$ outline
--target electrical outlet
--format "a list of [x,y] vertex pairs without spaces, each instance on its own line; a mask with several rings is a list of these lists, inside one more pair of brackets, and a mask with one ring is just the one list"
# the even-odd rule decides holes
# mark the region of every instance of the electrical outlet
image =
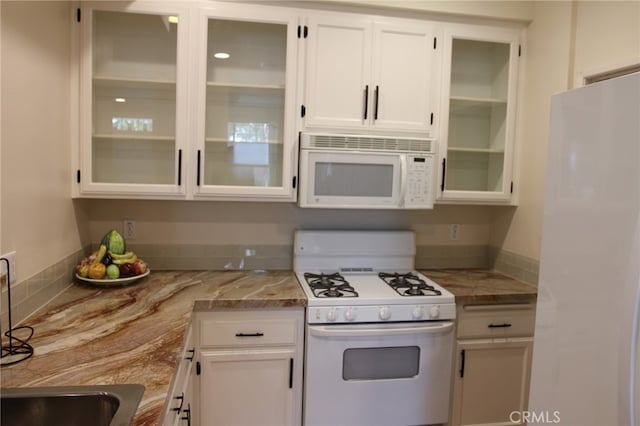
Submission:
[[124,220],[124,224],[123,229],[124,229],[123,236],[126,240],[131,240],[136,239],[136,222],[133,220]]
[[454,241],[459,239],[459,229],[460,225],[458,224],[451,224],[450,227],[450,240],[454,240]]
[[[0,258],[8,259],[9,263],[9,269],[11,282],[9,283],[14,285],[17,279],[16,260],[16,250],[5,254],[1,255],[0,254]],[[0,264],[0,275],[1,279],[0,280],[2,283],[6,283],[7,266],[7,262],[1,259]]]

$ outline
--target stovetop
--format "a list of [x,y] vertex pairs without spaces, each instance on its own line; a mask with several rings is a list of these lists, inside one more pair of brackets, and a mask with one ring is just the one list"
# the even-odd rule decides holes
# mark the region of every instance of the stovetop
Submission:
[[294,241],[294,269],[297,278],[307,297],[308,303],[307,315],[309,324],[390,322],[446,320],[455,318],[455,297],[439,285],[413,269],[415,250],[414,234],[410,231],[297,231]]
[[412,271],[405,271],[401,272],[380,272],[358,273],[328,272],[308,272],[296,273],[298,279],[307,296],[309,306],[360,305],[397,305],[421,303],[452,303],[454,299],[453,295],[439,285],[418,272]]

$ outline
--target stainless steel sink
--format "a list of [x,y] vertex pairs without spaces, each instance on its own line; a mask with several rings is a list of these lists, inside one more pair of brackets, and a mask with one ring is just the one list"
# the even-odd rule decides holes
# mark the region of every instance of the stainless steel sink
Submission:
[[136,384],[118,385],[73,386],[63,387],[48,387],[4,388],[0,389],[0,425],[5,426],[56,426],[60,425],[69,426],[130,426],[144,391],[144,386]]

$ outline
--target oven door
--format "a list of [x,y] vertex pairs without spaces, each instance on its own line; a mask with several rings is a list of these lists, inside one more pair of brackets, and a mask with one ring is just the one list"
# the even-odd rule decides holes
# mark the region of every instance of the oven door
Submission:
[[446,423],[448,419],[453,346],[454,340],[453,321],[438,322],[308,326],[305,371],[305,397],[304,412],[305,426],[345,425],[356,426],[420,425]]
[[349,208],[399,208],[401,204],[401,185],[403,169],[403,155],[396,153],[368,153],[348,151],[314,150],[306,150],[302,149],[300,159],[300,186],[299,206],[304,207]]

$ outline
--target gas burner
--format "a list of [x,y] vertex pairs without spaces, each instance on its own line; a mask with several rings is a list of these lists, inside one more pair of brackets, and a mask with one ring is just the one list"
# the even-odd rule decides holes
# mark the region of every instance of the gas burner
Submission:
[[339,273],[325,274],[304,273],[305,280],[313,292],[314,296],[321,298],[350,297],[358,297],[358,294],[355,290]]
[[441,295],[441,292],[425,282],[425,281],[413,273],[411,272],[403,274],[397,273],[390,273],[380,272],[379,277],[399,294],[403,296],[428,296]]

